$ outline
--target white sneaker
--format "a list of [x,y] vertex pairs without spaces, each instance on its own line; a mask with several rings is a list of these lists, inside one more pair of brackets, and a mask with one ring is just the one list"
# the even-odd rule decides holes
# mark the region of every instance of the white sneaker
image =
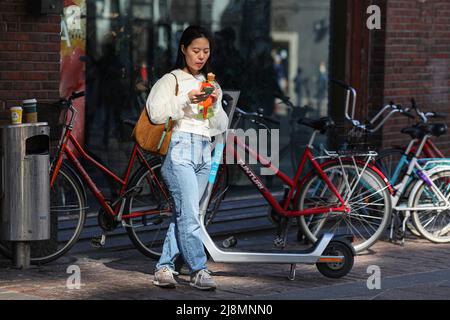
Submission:
[[163,268],[156,271],[154,275],[153,284],[157,286],[169,288],[174,288],[177,283],[177,282],[174,277],[174,271],[167,267],[163,267]]
[[217,286],[214,280],[211,275],[210,271],[204,269],[199,271],[192,275],[191,276],[190,285],[198,289],[203,290],[215,290]]

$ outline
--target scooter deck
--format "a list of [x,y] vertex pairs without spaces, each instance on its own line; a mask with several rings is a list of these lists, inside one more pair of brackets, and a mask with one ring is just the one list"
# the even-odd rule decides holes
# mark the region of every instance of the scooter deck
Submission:
[[[293,250],[285,251],[263,250],[229,251],[218,248],[203,228],[203,242],[211,257],[215,262],[244,263],[258,263],[281,264],[286,264],[307,263],[313,264],[318,262],[326,248],[334,236],[328,233],[322,235],[312,247],[306,250]],[[344,258],[340,256],[331,256],[328,258]]]

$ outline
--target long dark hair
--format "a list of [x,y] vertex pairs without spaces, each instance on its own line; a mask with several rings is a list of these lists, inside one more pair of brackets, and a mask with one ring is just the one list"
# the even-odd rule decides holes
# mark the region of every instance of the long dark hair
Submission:
[[212,57],[213,49],[213,38],[211,33],[206,29],[200,26],[193,25],[185,29],[181,37],[178,47],[177,59],[175,65],[175,69],[182,69],[186,67],[186,61],[185,56],[181,49],[183,45],[185,49],[196,39],[199,38],[205,38],[209,41],[210,49],[210,55],[204,66],[200,71],[202,73],[206,76],[207,73],[211,71],[210,62]]

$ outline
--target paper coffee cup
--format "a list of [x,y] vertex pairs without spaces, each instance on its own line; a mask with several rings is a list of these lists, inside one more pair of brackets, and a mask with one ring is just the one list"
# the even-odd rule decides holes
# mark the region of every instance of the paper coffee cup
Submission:
[[22,105],[24,113],[31,113],[36,112],[37,104],[37,100],[35,99],[29,99],[27,100],[23,100]]
[[37,121],[37,100],[35,99],[29,99],[27,100],[23,100],[22,104],[25,121],[27,123],[36,123]]
[[37,112],[32,112],[30,113],[25,113],[24,115],[26,124],[27,123],[37,123],[38,121],[37,116]]
[[12,124],[21,124],[22,122],[22,107],[18,106],[14,107],[12,107],[10,108],[11,114],[11,118]]

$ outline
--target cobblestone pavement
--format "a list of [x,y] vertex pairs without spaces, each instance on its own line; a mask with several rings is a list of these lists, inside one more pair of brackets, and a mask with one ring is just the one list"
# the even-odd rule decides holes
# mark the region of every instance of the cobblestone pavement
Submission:
[[[153,286],[151,282],[155,262],[141,255],[136,249],[124,249],[94,250],[80,254],[66,256],[50,264],[25,270],[12,269],[9,261],[0,258],[0,299],[175,299],[214,300],[237,299],[262,299],[266,300],[285,299],[450,299],[450,244],[434,244],[425,240],[410,237],[403,246],[382,241],[374,245],[369,252],[356,257],[354,267],[348,276],[336,280],[323,277],[313,265],[297,265],[297,278],[293,281],[288,280],[290,265],[250,264],[228,264],[209,262],[209,266],[218,284],[218,289],[213,292],[200,291],[189,286],[189,276],[181,275],[176,289],[164,289]],[[273,238],[271,231],[240,235],[238,246],[244,248],[255,248],[264,243],[266,247]],[[370,265],[379,266],[381,273],[381,289],[368,290],[367,281],[371,275],[366,271]],[[68,289],[66,284],[69,276],[68,269],[72,265],[79,266],[81,273],[81,289]]]

